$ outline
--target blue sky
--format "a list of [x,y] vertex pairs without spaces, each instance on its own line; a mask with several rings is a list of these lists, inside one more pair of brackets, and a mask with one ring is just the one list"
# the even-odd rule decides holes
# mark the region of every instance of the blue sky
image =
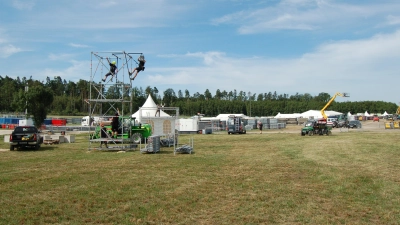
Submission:
[[0,2],[0,75],[14,78],[31,77],[43,81],[48,77],[60,76],[64,80],[76,82],[80,79],[100,81],[102,74],[94,76],[90,66],[95,64],[91,52],[142,52],[146,58],[146,69],[138,75],[132,85],[140,87],[156,87],[161,93],[171,87],[175,92],[188,90],[192,96],[196,92],[203,93],[207,88],[214,95],[217,89],[228,92],[235,90],[253,94],[273,92],[292,95],[308,93],[314,96],[324,91],[332,96],[337,92],[350,92],[350,98],[336,98],[337,101],[385,101],[400,104],[400,98],[397,91],[400,84],[400,1],[396,0],[208,0],[148,0],[144,1],[128,0],[10,0]]

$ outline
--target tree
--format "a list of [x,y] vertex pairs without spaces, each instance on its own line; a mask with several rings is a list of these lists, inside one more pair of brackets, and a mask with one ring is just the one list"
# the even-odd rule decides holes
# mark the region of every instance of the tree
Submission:
[[216,93],[214,97],[218,100],[221,100],[222,98],[222,94],[220,90],[218,89],[217,88]]
[[178,96],[179,100],[182,100],[183,98],[183,94],[181,90],[178,91]]
[[14,99],[15,105],[19,111],[24,111],[25,107],[28,112],[27,116],[32,115],[33,117],[33,121],[36,127],[40,128],[47,116],[49,108],[53,101],[53,93],[51,89],[47,87],[44,87],[41,83],[36,81],[29,84],[29,88],[27,92],[20,90]]
[[263,101],[264,99],[264,98],[263,94],[258,94],[257,99],[257,101]]
[[169,88],[165,91],[164,92],[164,103],[168,105],[166,106],[172,106],[176,99],[177,98],[175,93],[173,89]]
[[0,76],[0,86],[1,90],[0,95],[0,109],[3,111],[11,111],[12,109],[12,105],[9,104],[10,99],[13,99],[13,96],[15,92],[17,89],[18,91],[16,82],[11,78],[7,76],[4,78]]
[[186,88],[185,91],[185,98],[188,99],[190,98],[190,94],[188,90]]
[[327,102],[331,99],[331,97],[328,93],[322,92],[320,93],[319,94],[319,95],[315,97],[315,100],[326,103]]
[[210,89],[206,89],[205,94],[204,92],[205,100],[211,100],[212,99],[212,95],[210,91],[208,90]]

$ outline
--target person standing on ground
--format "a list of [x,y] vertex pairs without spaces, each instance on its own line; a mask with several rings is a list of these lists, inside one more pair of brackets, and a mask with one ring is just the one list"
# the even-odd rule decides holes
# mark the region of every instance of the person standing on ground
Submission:
[[[100,126],[101,126],[100,132],[101,138],[108,138],[107,130],[106,126],[105,128],[103,123],[102,122]],[[108,146],[107,141],[101,141],[100,143],[100,147],[101,149],[104,143],[105,145],[105,147],[108,148]]]
[[261,121],[258,121],[258,127],[260,131],[260,134],[262,134],[262,131],[263,125]]
[[119,117],[120,113],[118,108],[117,107],[117,112],[115,114],[112,118],[111,124],[112,126],[112,136],[113,138],[117,138],[119,125]]

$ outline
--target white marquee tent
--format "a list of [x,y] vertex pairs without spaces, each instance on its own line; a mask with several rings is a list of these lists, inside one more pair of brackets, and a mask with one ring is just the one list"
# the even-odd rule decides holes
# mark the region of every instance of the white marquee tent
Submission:
[[[319,119],[323,118],[320,110],[309,110],[301,114],[302,116],[302,118],[311,118],[313,117],[315,119]],[[325,111],[325,113],[327,116],[331,116],[340,115],[344,113],[333,111]]]
[[[158,112],[156,117],[156,113],[158,108],[151,96],[149,95],[145,103],[140,107],[138,111],[132,114],[132,118],[135,117],[137,122],[142,123],[146,123],[151,125],[153,135],[164,135],[171,134],[175,133],[175,122],[176,118],[171,116],[163,111],[161,107],[159,116]],[[165,107],[172,110],[177,110],[177,108]]]
[[302,114],[298,113],[288,114],[282,114],[279,112],[274,118],[276,119],[283,118],[287,119],[292,118],[301,118],[303,117]]
[[230,116],[234,116],[238,117],[247,118],[247,116],[243,114],[218,114],[220,115],[216,116],[216,119],[218,119],[222,121],[227,121],[229,117]]
[[[158,108],[156,104],[152,98],[150,94],[149,94],[147,99],[143,106],[139,108],[139,110],[135,112],[132,116],[132,117],[136,117],[136,120],[139,122],[146,118],[152,118],[156,117],[157,108]],[[160,115],[159,116],[157,112],[157,117],[170,117],[170,115],[166,113],[161,109],[160,111]]]

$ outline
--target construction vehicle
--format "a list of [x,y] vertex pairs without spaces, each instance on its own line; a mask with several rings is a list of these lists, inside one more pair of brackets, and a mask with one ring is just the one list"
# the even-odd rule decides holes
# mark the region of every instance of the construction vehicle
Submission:
[[[312,135],[317,134],[322,135],[326,134],[327,135],[331,134],[331,130],[333,126],[333,124],[328,124],[328,117],[325,113],[325,111],[331,104],[337,96],[345,97],[349,97],[349,94],[345,93],[340,93],[338,92],[333,96],[321,110],[320,112],[321,112],[323,118],[322,119],[314,120],[310,120],[306,122],[304,127],[301,130],[301,135],[304,136],[307,134],[311,136]],[[343,120],[343,116],[338,118],[338,124],[340,121],[340,119]]]
[[[117,137],[113,140],[117,142],[125,141],[137,144],[152,135],[152,130],[151,125],[147,124],[135,123],[135,117],[119,117],[119,124],[118,137]],[[90,138],[93,139],[97,139],[101,138],[101,134],[100,133],[101,127],[97,126],[94,133],[92,134]],[[109,121],[103,121],[104,127],[106,127],[107,131],[109,137],[112,138],[112,127],[110,123],[106,123]]]
[[395,113],[394,118],[395,120],[399,120],[400,118],[400,107],[399,105],[396,111],[396,115]]
[[330,135],[331,133],[332,126],[328,126],[326,120],[308,120],[305,124],[301,131],[301,135],[303,136],[307,135],[312,136],[315,134],[322,135]]
[[325,111],[331,104],[335,99],[338,96],[345,97],[349,97],[349,94],[347,93],[339,93],[339,92],[335,94],[328,102],[321,110],[321,113],[324,119],[327,120],[328,117],[325,113]]
[[241,117],[236,116],[232,115],[228,117],[226,129],[227,129],[228,134],[246,134],[246,130]]
[[[325,113],[325,111],[331,104],[335,99],[338,96],[345,97],[349,97],[349,94],[347,93],[340,93],[338,92],[333,96],[321,110],[321,113],[323,117],[323,120],[327,121],[328,117]],[[345,126],[347,123],[347,116],[343,114],[338,116],[337,117],[336,124],[332,124],[329,123],[326,125],[330,126],[332,125],[332,127],[337,127],[339,128]]]

